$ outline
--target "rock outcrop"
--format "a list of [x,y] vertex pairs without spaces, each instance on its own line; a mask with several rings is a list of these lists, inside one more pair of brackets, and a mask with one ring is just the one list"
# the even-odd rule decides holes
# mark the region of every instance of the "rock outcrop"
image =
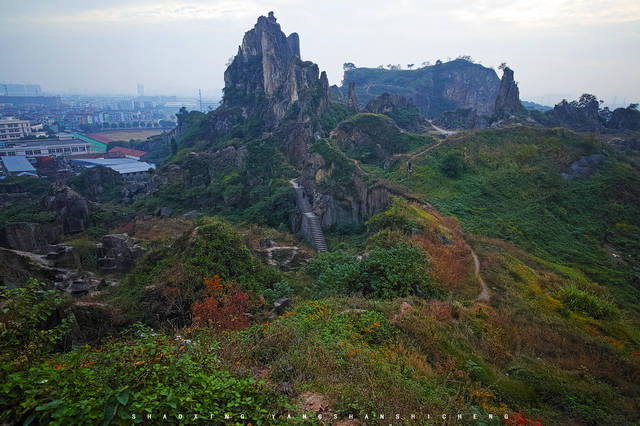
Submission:
[[518,113],[524,113],[525,110],[520,101],[518,87],[514,79],[514,72],[508,67],[504,67],[500,88],[495,102],[494,111],[494,117],[497,119],[505,118]]
[[52,185],[48,196],[43,199],[42,204],[43,209],[54,214],[57,220],[62,226],[65,234],[71,234],[85,231],[90,226],[90,216],[87,201],[75,191],[68,186],[56,183]]
[[603,128],[602,119],[599,114],[599,102],[595,96],[588,94],[583,94],[578,101],[568,102],[564,99],[552,109],[545,114],[547,121],[544,125],[553,126],[561,126],[580,131],[587,131],[600,132]]
[[267,16],[260,16],[254,28],[246,33],[235,57],[224,73],[225,86],[224,90],[223,109],[240,109],[243,118],[259,115],[264,120],[265,130],[274,129],[285,116],[304,121],[312,114],[320,114],[327,108],[329,101],[329,86],[326,73],[320,74],[317,65],[307,61],[302,61],[300,57],[299,36],[295,33],[285,36],[271,11]]
[[145,250],[134,241],[125,233],[123,234],[108,234],[103,237],[97,248],[98,260],[98,269],[103,272],[122,274],[129,272],[135,265],[138,258],[143,255]]
[[392,118],[398,126],[408,131],[415,132],[422,132],[430,129],[429,124],[420,115],[418,108],[414,105],[412,101],[403,96],[385,92],[381,95],[369,101],[365,108],[365,111],[378,114],[384,114]]
[[0,230],[0,246],[11,249],[39,253],[43,253],[47,252],[49,245],[57,243],[62,238],[64,231],[61,223],[21,223],[9,224]]
[[640,130],[640,111],[632,105],[626,108],[618,108],[613,111],[610,119],[606,122],[606,127],[610,129],[623,130]]
[[454,111],[449,111],[445,112],[439,117],[433,120],[432,123],[436,126],[449,130],[468,129],[488,128],[488,120],[484,117],[478,116],[476,112],[471,107],[466,109],[458,109]]
[[356,95],[355,90],[355,84],[354,82],[350,82],[348,87],[348,91],[347,106],[352,109],[356,111],[360,110],[359,109],[359,106]]

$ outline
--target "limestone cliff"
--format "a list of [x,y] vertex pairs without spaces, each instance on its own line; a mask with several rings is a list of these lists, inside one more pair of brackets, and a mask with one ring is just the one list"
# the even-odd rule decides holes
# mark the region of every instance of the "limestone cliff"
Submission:
[[355,85],[352,81],[351,83],[350,81],[348,89],[348,93],[347,106],[357,111],[359,110],[359,106],[356,95],[355,90]]
[[430,118],[439,117],[444,111],[451,111],[461,108],[472,108],[480,115],[492,116],[494,110],[495,102],[500,86],[500,80],[493,69],[462,59],[458,59],[449,62],[423,67],[416,70],[379,69],[367,68],[357,68],[345,71],[343,83],[343,94],[350,83],[355,83],[356,94],[359,100],[366,103],[375,97],[385,92],[401,95],[411,99],[418,108],[423,116]]
[[223,106],[227,110],[240,109],[242,118],[259,115],[263,118],[266,130],[272,130],[287,116],[305,121],[312,114],[320,114],[327,108],[329,96],[328,91],[328,80],[325,73],[320,74],[317,64],[307,61],[302,61],[300,57],[299,36],[295,33],[285,36],[271,11],[268,15],[259,17],[254,28],[246,33],[235,57],[224,73],[225,84]]

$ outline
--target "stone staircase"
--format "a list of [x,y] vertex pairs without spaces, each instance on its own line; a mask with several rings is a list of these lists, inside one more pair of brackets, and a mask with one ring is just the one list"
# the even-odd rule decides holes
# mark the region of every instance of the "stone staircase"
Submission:
[[292,179],[290,182],[296,192],[297,204],[303,215],[303,221],[302,228],[305,235],[310,241],[318,253],[319,252],[327,252],[328,250],[326,242],[319,219],[316,214],[312,211],[311,206],[304,193],[304,188]]

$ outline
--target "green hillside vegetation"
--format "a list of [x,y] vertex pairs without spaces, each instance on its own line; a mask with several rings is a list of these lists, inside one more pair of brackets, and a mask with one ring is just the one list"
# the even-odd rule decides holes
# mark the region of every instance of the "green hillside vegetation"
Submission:
[[[170,422],[190,424],[202,421],[177,415],[230,416],[230,424],[288,424],[280,415],[308,413],[310,418],[289,423],[320,423],[304,399],[311,395],[324,401],[327,414],[369,416],[366,424],[386,424],[394,413],[451,413],[486,416],[517,415],[529,422],[539,418],[545,424],[633,424],[640,416],[640,316],[640,163],[635,153],[621,154],[597,138],[561,129],[511,128],[460,133],[440,139],[400,131],[390,116],[356,113],[336,103],[324,116],[311,118],[336,132],[315,135],[308,152],[321,156],[330,172],[316,182],[319,192],[353,200],[355,180],[388,189],[393,194],[391,204],[362,223],[337,225],[327,235],[331,251],[317,255],[288,230],[298,212],[289,180],[300,176],[303,170],[289,162],[285,136],[277,132],[262,135],[259,116],[236,122],[229,133],[220,137],[210,127],[213,114],[189,113],[179,119],[186,126],[176,148],[158,173],[176,172],[158,190],[126,207],[114,203],[90,203],[95,224],[87,236],[121,231],[124,220],[147,222],[144,216],[165,205],[178,214],[197,208],[202,217],[182,224],[182,233],[139,236],[147,252],[118,285],[79,299],[66,299],[33,279],[22,289],[0,289],[0,423],[69,424],[80,418],[90,423],[117,424],[143,423],[147,412],[168,414]],[[97,304],[120,322],[90,344],[72,349],[66,340],[73,331],[73,302]],[[262,241],[303,248],[306,266],[282,270],[261,260]],[[244,151],[243,167],[230,162],[214,167],[213,152],[226,147]],[[572,163],[595,154],[601,161],[582,173],[572,172]],[[174,219],[155,218],[155,226],[169,230]],[[91,185],[85,174],[73,182],[80,190]],[[80,234],[74,245],[90,247],[93,241]]]

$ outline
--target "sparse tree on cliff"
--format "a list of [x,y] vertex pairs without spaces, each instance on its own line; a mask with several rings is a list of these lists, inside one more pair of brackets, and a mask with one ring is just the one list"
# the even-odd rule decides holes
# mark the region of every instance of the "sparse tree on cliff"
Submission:
[[343,65],[343,70],[346,71],[352,70],[356,68],[355,64],[350,62],[345,62]]

